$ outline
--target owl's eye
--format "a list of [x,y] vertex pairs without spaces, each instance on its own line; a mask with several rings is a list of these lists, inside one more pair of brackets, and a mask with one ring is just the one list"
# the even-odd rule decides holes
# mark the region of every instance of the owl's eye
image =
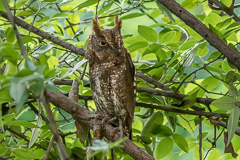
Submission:
[[99,41],[99,45],[104,46],[106,46],[108,43],[107,42]]

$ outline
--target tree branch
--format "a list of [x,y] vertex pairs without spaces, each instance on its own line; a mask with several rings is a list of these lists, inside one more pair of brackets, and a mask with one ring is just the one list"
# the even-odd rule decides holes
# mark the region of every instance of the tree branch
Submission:
[[[38,35],[45,39],[46,39],[58,45],[63,47],[64,48],[68,49],[74,53],[78,55],[84,55],[85,51],[84,49],[80,48],[77,47],[58,38],[53,36],[48,33],[41,30],[27,23],[15,16],[14,17],[14,22],[18,25],[25,29]],[[9,19],[6,12],[0,11],[0,15],[6,19],[10,20]]]
[[[48,98],[49,102],[71,114],[79,123],[83,123],[93,128],[94,124],[95,122],[96,124],[96,120],[101,122],[101,120],[95,119],[95,115],[80,105],[69,98],[60,93],[55,93],[48,91],[45,92]],[[132,157],[137,160],[146,160],[146,159],[150,160],[154,160],[154,158],[146,153],[132,142],[130,139],[126,140],[122,143],[123,147],[123,150]],[[119,134],[115,134],[113,138],[112,136],[112,132],[114,129],[114,127],[108,124],[105,125],[105,130],[103,131],[103,135],[109,139],[113,140],[114,141],[119,140],[121,135]]]
[[[137,90],[137,92],[147,92],[154,95],[158,95],[163,96],[175,98],[179,100],[181,100],[188,96],[189,95],[182,94],[174,91],[162,90],[158,90],[148,87],[138,87]],[[196,102],[201,103],[207,105],[208,105],[216,99],[206,98],[197,97],[196,100]]]
[[205,39],[209,42],[209,44],[216,48],[219,51],[224,55],[228,58],[227,59],[239,69],[240,69],[240,62],[239,64],[240,58],[240,54],[229,46],[221,39],[214,33],[205,25],[190,13],[179,4],[173,0],[156,0],[163,5],[170,11],[178,17],[189,26],[197,32]]

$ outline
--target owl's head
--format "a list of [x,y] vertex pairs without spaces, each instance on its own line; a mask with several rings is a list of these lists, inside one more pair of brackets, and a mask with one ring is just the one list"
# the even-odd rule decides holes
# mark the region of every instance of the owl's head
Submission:
[[97,18],[93,20],[93,28],[92,26],[93,34],[89,37],[87,53],[86,54],[86,58],[91,62],[99,62],[101,63],[114,61],[122,59],[120,57],[124,56],[124,50],[122,38],[121,33],[121,29],[122,23],[120,19],[119,21],[117,16],[116,15],[114,22],[114,28],[101,30],[99,22]]

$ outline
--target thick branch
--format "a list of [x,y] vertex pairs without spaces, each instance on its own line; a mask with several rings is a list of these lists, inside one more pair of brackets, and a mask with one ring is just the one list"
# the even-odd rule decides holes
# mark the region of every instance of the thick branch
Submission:
[[186,10],[179,4],[173,0],[156,0],[163,5],[170,11],[177,16],[184,22],[193,29],[197,32],[205,39],[214,47],[224,55],[228,58],[227,59],[239,69],[240,69],[240,54],[229,46],[206,26],[194,16]]
[[[74,53],[78,54],[79,55],[84,55],[85,51],[84,49],[80,48],[77,47],[58,38],[53,36],[48,33],[41,30],[27,23],[20,19],[15,16],[14,17],[15,23],[23,28],[40,36],[43,38],[53,42],[54,43],[58,45],[63,47],[64,48],[68,49]],[[0,11],[0,15],[6,19],[10,20],[9,19],[6,12]]]
[[[48,99],[51,103],[60,108],[73,115],[73,116],[78,122],[83,123],[84,123],[92,128],[93,128],[94,124],[94,122],[98,121],[102,121],[97,119],[95,121],[95,116],[91,112],[84,108],[80,106],[80,105],[69,98],[60,93],[55,93],[48,91],[47,90],[46,95],[47,95],[49,99]],[[150,160],[154,160],[154,158],[146,153],[137,146],[130,140],[128,139],[123,142],[123,150],[132,157],[137,160],[146,160],[146,159]],[[111,139],[115,141],[119,139],[120,138],[120,134],[116,134],[113,138],[111,134],[114,129],[114,127],[108,124],[105,125],[105,130],[103,131],[103,135],[109,139]]]

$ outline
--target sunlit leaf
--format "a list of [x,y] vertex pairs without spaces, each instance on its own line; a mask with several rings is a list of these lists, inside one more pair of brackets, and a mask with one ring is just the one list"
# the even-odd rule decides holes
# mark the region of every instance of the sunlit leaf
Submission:
[[27,99],[28,95],[28,93],[26,89],[26,84],[22,83],[12,83],[10,87],[10,94],[11,96],[15,101],[17,105],[17,110],[18,112],[20,108],[18,107],[20,107],[24,104]]
[[233,137],[238,126],[238,123],[240,114],[240,110],[238,106],[235,106],[232,111],[229,117],[227,127],[228,133],[228,137],[227,146],[230,143]]
[[223,96],[225,97],[222,97],[212,102],[212,106],[213,105],[218,108],[222,110],[229,110],[234,108],[235,104],[235,99],[233,97],[227,96]]
[[26,158],[30,159],[34,159],[39,156],[36,155],[32,153],[34,152],[31,151],[19,149],[15,149],[14,151],[13,149],[13,155],[14,155],[19,158],[22,159],[26,159]]
[[9,124],[12,126],[22,126],[30,128],[38,128],[40,127],[30,122],[19,120],[17,121],[13,121]]
[[152,131],[155,127],[155,129],[161,126],[163,122],[163,114],[160,112],[155,112],[147,121],[144,125],[141,135],[144,136],[151,136],[153,135]]
[[178,134],[174,134],[172,135],[175,142],[179,148],[183,150],[183,151],[187,153],[188,151],[188,144],[184,137],[182,135]]
[[86,0],[86,1],[82,3],[78,6],[78,10],[79,9],[90,6],[98,2],[98,0]]
[[[41,128],[34,128],[32,129],[32,133],[29,143],[28,148],[32,148],[31,147],[36,141],[39,135],[40,129]],[[41,127],[42,123],[42,118],[39,114],[36,125],[40,127]]]
[[147,26],[139,25],[138,28],[138,33],[144,38],[150,42],[157,42],[158,38],[157,32],[153,29]]
[[3,156],[8,150],[8,148],[6,146],[0,145],[0,156]]
[[156,157],[158,159],[164,158],[165,157],[172,151],[173,147],[173,140],[170,138],[165,138],[163,139],[158,143],[156,148],[154,152],[154,157]]
[[148,45],[148,43],[146,42],[138,42],[134,43],[130,45],[127,47],[129,51],[129,52],[133,52],[141,48],[147,47]]
[[176,35],[177,32],[175,31],[168,31],[170,32],[166,32],[163,36],[159,37],[159,41],[162,43],[168,43],[172,41]]

